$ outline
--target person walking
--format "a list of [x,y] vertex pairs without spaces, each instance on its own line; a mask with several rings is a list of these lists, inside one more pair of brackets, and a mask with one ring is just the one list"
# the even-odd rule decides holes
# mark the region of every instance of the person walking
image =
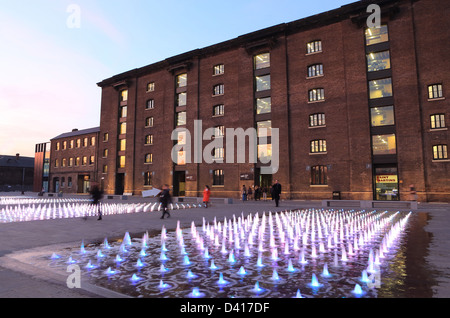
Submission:
[[251,201],[253,198],[253,191],[252,186],[249,186],[247,192],[247,199]]
[[159,195],[159,200],[161,204],[162,212],[161,220],[162,219],[164,219],[165,214],[168,214],[168,218],[170,218],[170,214],[168,210],[168,204],[172,202],[171,196],[170,193],[169,187],[166,183],[163,188]]
[[276,206],[277,207],[278,207],[281,193],[282,189],[281,184],[278,183],[278,180],[275,180],[275,182],[272,187],[271,191],[272,199],[275,200]]
[[[100,189],[97,184],[94,184],[90,192],[92,199],[92,205],[94,206],[94,210],[97,210],[98,218],[97,220],[102,220],[102,213],[100,204],[100,200],[101,200],[103,196],[103,192]],[[85,221],[87,218],[87,216],[85,216]]]
[[267,188],[265,185],[262,189],[263,200],[266,201],[267,199]]
[[242,200],[245,201],[246,201],[247,197],[247,191],[245,185],[243,185],[241,193],[242,195]]
[[204,190],[203,193],[203,199],[204,207],[207,208],[208,206],[208,205],[210,198],[210,189],[208,185],[206,185]]

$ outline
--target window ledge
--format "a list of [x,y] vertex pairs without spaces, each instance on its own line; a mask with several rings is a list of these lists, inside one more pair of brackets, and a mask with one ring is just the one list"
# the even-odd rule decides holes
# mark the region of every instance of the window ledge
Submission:
[[446,127],[442,128],[439,128],[429,129],[429,132],[442,131],[446,131],[449,129]]
[[322,51],[318,51],[316,52],[306,53],[305,56],[308,56],[318,54],[324,52]]
[[325,155],[328,153],[326,152],[317,152],[311,153],[310,151],[309,155]]
[[223,93],[221,94],[212,94],[212,98],[213,97],[223,96],[225,94]]
[[432,99],[428,98],[429,103],[430,102],[437,101],[441,101],[447,99],[444,97],[441,97],[437,98],[430,98]]
[[325,99],[320,99],[322,100],[312,101],[308,101],[308,104],[312,104],[317,103],[325,102]]
[[329,186],[327,185],[310,185],[311,188],[316,188],[314,187],[320,188],[321,187],[326,188]]
[[224,188],[224,185],[212,185],[213,188]]
[[307,127],[310,129],[325,128],[328,126],[324,125],[319,125],[321,126],[317,125],[319,126],[311,126]]
[[433,159],[432,162],[435,163],[450,162],[450,159]]
[[324,76],[322,73],[321,75],[311,76],[307,76],[306,79],[311,79],[324,77]]

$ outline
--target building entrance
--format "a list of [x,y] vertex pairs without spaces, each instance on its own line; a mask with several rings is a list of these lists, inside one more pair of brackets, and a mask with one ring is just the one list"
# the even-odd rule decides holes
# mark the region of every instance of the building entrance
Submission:
[[387,201],[395,201],[399,200],[398,181],[398,174],[396,166],[374,166],[374,200]]
[[173,192],[173,196],[180,197],[181,197],[185,196],[186,174],[186,172],[184,171],[175,171],[174,173]]

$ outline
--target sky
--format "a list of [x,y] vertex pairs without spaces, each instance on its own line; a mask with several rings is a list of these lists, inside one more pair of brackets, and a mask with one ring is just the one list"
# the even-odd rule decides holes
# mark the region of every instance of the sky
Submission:
[[19,152],[22,156],[34,157],[34,146],[75,128],[82,129],[100,126],[101,89],[95,84],[105,79],[129,70],[148,65],[185,52],[215,44],[277,24],[290,22],[340,7],[357,0],[230,0],[226,1],[206,0],[31,0],[0,0],[0,155],[14,155]]

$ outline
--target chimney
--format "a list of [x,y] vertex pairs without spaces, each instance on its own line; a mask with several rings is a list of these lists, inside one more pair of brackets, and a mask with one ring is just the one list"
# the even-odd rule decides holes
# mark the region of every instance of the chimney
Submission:
[[75,128],[71,130],[73,131],[71,132],[74,132],[79,131],[77,130],[79,129]]
[[16,160],[19,160],[20,154],[18,153],[16,153]]

